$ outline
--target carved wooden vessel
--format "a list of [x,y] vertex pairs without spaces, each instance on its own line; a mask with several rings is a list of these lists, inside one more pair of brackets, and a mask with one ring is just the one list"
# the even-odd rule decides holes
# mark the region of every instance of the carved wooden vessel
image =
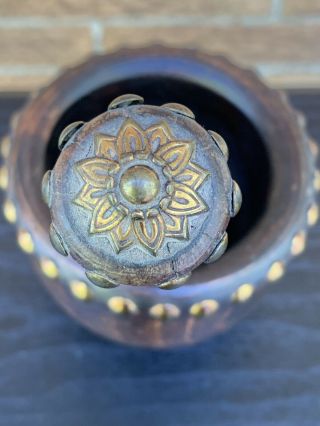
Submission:
[[[308,229],[316,223],[319,213],[314,194],[319,185],[319,174],[315,170],[316,147],[305,134],[303,120],[290,106],[282,94],[267,87],[250,71],[241,69],[223,58],[192,51],[156,47],[147,49],[122,50],[114,54],[92,58],[86,63],[67,71],[51,85],[36,95],[13,121],[11,134],[3,141],[1,150],[4,160],[0,175],[0,182],[7,195],[3,210],[6,218],[17,226],[17,241],[21,248],[31,255],[47,289],[63,308],[86,327],[101,335],[126,344],[154,347],[163,347],[192,344],[227,329],[245,313],[263,289],[282,278],[289,260],[304,251]],[[228,228],[229,248],[218,262],[198,266],[184,286],[168,291],[161,288],[123,285],[106,289],[92,284],[85,274],[85,269],[71,258],[57,253],[50,243],[49,232],[51,220],[48,206],[42,201],[41,184],[43,174],[54,167],[59,154],[58,141],[63,128],[76,121],[88,121],[105,112],[109,103],[115,98],[126,93],[136,93],[145,99],[145,104],[158,106],[173,102],[185,105],[193,111],[198,122],[206,129],[213,129],[227,141],[230,153],[229,165],[232,177],[238,182],[243,194],[243,206]],[[132,182],[129,174],[122,182],[122,189],[129,199],[132,194]],[[140,177],[147,172],[147,182],[154,182],[151,191],[158,194],[157,183],[148,170],[139,170]],[[84,188],[87,183],[82,167],[78,165],[78,174]],[[78,207],[85,211],[83,192],[77,199]]]

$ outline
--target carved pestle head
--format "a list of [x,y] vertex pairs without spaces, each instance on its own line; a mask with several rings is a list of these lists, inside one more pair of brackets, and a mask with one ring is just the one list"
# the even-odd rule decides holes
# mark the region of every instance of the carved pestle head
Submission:
[[228,239],[226,231],[230,218],[238,213],[241,203],[241,193],[237,183],[232,180],[228,166],[228,148],[222,137],[213,131],[206,131],[195,120],[194,114],[185,106],[173,103],[160,106],[143,105],[143,99],[136,95],[125,95],[117,98],[109,106],[108,110],[88,123],[76,122],[69,125],[61,134],[58,142],[61,153],[53,170],[47,172],[43,179],[43,196],[50,209],[52,220],[50,235],[53,246],[63,255],[71,255],[86,271],[87,277],[96,285],[107,288],[122,284],[155,286],[165,289],[177,288],[187,280],[193,269],[205,262],[210,263],[218,259],[226,251]]

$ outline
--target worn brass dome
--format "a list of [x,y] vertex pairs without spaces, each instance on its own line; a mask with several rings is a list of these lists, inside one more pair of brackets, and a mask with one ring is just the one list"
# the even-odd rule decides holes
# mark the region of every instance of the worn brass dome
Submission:
[[145,204],[151,202],[157,195],[159,191],[160,186],[160,182],[158,177],[156,173],[150,168],[146,166],[142,165],[136,165],[126,170],[122,176],[120,180],[120,190],[123,196],[130,202],[134,204]]

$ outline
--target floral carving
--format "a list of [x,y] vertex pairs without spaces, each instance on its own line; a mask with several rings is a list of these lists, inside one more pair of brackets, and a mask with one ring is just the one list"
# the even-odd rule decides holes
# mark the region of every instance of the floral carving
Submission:
[[[94,157],[82,160],[76,163],[76,170],[85,182],[73,202],[91,212],[90,234],[103,233],[108,234],[116,252],[120,252],[136,244],[148,250],[151,254],[156,255],[166,238],[189,239],[188,216],[204,213],[208,206],[197,191],[209,173],[191,160],[196,147],[193,142],[175,139],[166,123],[162,122],[144,130],[134,120],[126,119],[116,136],[101,134],[95,136]],[[126,172],[126,184],[120,184],[124,168]],[[131,191],[130,198],[126,197],[126,190]],[[145,191],[148,197],[141,196],[141,191]]]

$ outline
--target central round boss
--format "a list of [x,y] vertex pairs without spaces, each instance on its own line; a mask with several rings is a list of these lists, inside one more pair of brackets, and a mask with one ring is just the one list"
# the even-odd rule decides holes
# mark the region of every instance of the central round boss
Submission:
[[135,165],[126,170],[122,176],[120,180],[120,189],[122,194],[127,200],[133,204],[145,204],[150,202],[158,195],[160,187],[160,182],[158,177],[156,173],[150,168],[146,166],[142,165]]

